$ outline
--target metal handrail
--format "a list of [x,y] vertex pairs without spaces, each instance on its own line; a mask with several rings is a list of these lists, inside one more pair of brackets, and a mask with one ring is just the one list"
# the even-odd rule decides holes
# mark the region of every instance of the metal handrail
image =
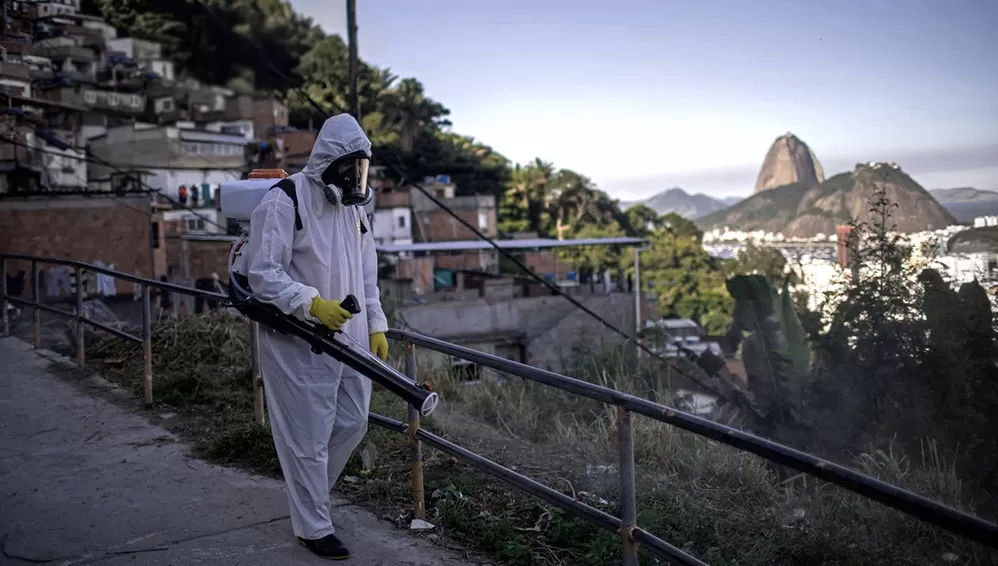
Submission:
[[[76,260],[33,256],[22,254],[0,253],[0,271],[3,275],[0,284],[0,315],[3,335],[10,335],[10,323],[7,304],[12,303],[32,308],[34,312],[34,347],[41,348],[41,311],[75,319],[76,361],[81,368],[85,366],[85,325],[91,326],[128,341],[143,344],[144,370],[144,400],[147,405],[153,404],[151,330],[151,287],[181,294],[223,300],[228,297],[221,294],[150,279]],[[84,270],[135,283],[141,285],[143,306],[142,335],[139,337],[86,317],[84,313],[85,298],[82,283]],[[59,265],[74,268],[77,285],[75,289],[75,312],[66,311],[41,303],[38,264]],[[8,296],[7,287],[7,266],[9,260],[31,262],[31,300]],[[259,379],[258,366],[254,366],[255,411],[258,422],[264,422],[262,383]],[[259,326],[254,323],[251,327],[251,344],[256,345]]]
[[227,299],[228,297],[223,294],[145,278],[140,276],[90,264],[82,261],[34,256],[19,254],[2,253],[0,259],[27,261],[34,263],[52,264],[84,269],[84,270],[106,275],[129,282],[186,295],[218,299]]
[[[619,391],[498,357],[410,331],[391,329],[387,336],[404,342],[406,374],[416,380],[416,346],[420,346],[571,393],[617,406],[618,452],[620,460],[621,518],[617,518],[526,477],[420,428],[420,416],[416,409],[409,407],[406,424],[374,413],[368,418],[371,424],[406,433],[410,440],[409,458],[412,470],[414,518],[425,521],[421,443],[425,442],[488,474],[542,499],[600,527],[620,534],[623,547],[623,564],[637,565],[637,543],[641,543],[653,553],[677,564],[698,566],[706,564],[637,526],[634,449],[631,413],[637,413],[684,429],[814,476],[991,547],[998,547],[998,526],[984,520],[844,467],[774,442]],[[91,324],[124,339],[143,342],[145,362],[145,400],[152,404],[150,287],[178,293],[225,300],[226,295],[162,282],[77,261],[15,254],[0,254],[0,271],[4,274],[0,296],[4,333],[9,336],[9,323],[6,305],[8,301],[35,308],[35,346],[40,347],[40,312],[45,311],[77,319],[77,363],[84,367],[83,324]],[[83,314],[82,284],[76,287],[77,302],[75,314],[40,304],[37,271],[39,262],[74,267],[80,282],[83,269],[140,284],[143,292],[143,335],[139,338],[88,319]],[[32,301],[7,296],[6,267],[8,259],[30,261],[32,266]],[[254,415],[257,422],[265,423],[263,395],[259,359],[259,325],[251,320],[252,375],[254,391]]]
[[[426,443],[441,451],[462,461],[481,471],[558,507],[575,516],[612,532],[620,532],[622,523],[620,519],[551,488],[438,436],[424,429],[418,429],[415,435],[416,439]],[[676,564],[697,566],[706,564],[643,529],[635,527],[631,533],[633,537],[638,538],[658,555],[671,561]],[[407,432],[409,424],[372,413],[369,417],[369,423],[398,432]]]
[[617,406],[624,411],[631,411],[717,441],[823,480],[941,527],[949,531],[998,549],[998,526],[981,518],[953,508],[848,468],[789,447],[688,413],[609,388],[509,360],[410,331],[393,329],[388,332],[390,337],[473,362],[486,367],[549,386],[577,395]]

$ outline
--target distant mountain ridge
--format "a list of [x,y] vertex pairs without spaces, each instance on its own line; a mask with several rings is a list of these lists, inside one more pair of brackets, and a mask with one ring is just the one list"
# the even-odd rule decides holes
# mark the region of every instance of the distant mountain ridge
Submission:
[[893,163],[857,164],[854,171],[836,175],[819,184],[795,183],[759,192],[727,209],[718,211],[697,220],[697,224],[709,229],[727,227],[734,230],[749,231],[759,230],[782,234],[787,237],[812,237],[819,234],[833,234],[837,226],[847,224],[853,217],[870,222],[869,203],[877,185],[886,185],[886,196],[899,206],[894,209],[892,220],[903,233],[942,228],[957,222],[954,216],[935,200],[930,193]]
[[960,222],[971,222],[977,217],[983,216],[998,215],[998,192],[967,187],[946,189],[934,189],[929,192]]
[[958,187],[960,188],[938,189],[929,190],[931,194],[941,203],[945,204],[951,202],[990,201],[998,201],[998,192],[987,190],[982,190],[970,187]]
[[681,188],[675,187],[658,193],[646,199],[621,203],[621,208],[625,210],[634,206],[641,205],[647,206],[660,215],[674,213],[691,220],[722,210],[740,201],[742,197],[727,197],[719,199],[699,193],[691,195]]

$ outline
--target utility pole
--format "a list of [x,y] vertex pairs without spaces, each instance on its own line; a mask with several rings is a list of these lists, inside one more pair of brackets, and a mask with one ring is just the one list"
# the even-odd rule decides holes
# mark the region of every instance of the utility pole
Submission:
[[358,57],[357,34],[356,11],[356,0],[346,0],[347,10],[347,17],[349,56],[349,100],[350,112],[359,122],[361,118],[358,93]]
[[[634,306],[635,328],[634,340],[637,345],[641,344],[638,336],[643,328],[642,319],[642,303],[641,290],[640,267],[640,259],[639,255],[641,251],[646,251],[651,248],[646,244],[641,246],[636,246],[633,251],[634,257],[634,286],[635,302]],[[637,349],[637,355],[640,360],[644,352],[639,346]]]

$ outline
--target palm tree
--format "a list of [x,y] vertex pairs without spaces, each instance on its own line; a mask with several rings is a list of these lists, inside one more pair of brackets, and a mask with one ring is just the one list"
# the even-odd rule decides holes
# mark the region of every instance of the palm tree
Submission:
[[400,145],[403,151],[408,152],[412,151],[418,135],[432,126],[444,126],[450,124],[443,118],[449,114],[449,110],[439,103],[425,96],[423,85],[416,78],[408,78],[401,81],[397,87],[386,98],[385,113],[389,122],[394,124],[399,136]]
[[522,168],[518,163],[514,168],[510,181],[504,195],[509,206],[519,209],[520,215],[526,222],[526,229],[546,235],[550,218],[549,209],[553,196],[553,192],[557,186],[556,180],[557,176],[554,165],[535,157],[535,160]]
[[549,206],[551,216],[555,218],[555,225],[556,235],[559,240],[563,238],[565,231],[569,231],[584,216],[587,205],[595,188],[594,184],[589,178],[570,170],[563,169],[558,172],[554,188],[551,192],[551,200]]
[[395,144],[398,140],[398,135],[390,118],[386,115],[385,108],[390,102],[393,90],[398,77],[387,68],[383,69],[366,65],[361,65],[359,81],[359,94],[361,110],[361,124],[374,146],[383,147]]

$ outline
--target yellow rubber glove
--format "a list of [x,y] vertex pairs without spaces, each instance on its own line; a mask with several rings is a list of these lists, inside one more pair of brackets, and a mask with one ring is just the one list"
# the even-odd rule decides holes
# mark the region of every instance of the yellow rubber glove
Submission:
[[352,318],[352,314],[340,306],[340,301],[336,300],[325,300],[317,296],[313,300],[309,312],[315,317],[324,325],[332,330],[336,331],[340,329],[346,321]]
[[370,348],[371,352],[383,361],[387,361],[388,351],[388,342],[385,333],[379,332],[370,334]]

